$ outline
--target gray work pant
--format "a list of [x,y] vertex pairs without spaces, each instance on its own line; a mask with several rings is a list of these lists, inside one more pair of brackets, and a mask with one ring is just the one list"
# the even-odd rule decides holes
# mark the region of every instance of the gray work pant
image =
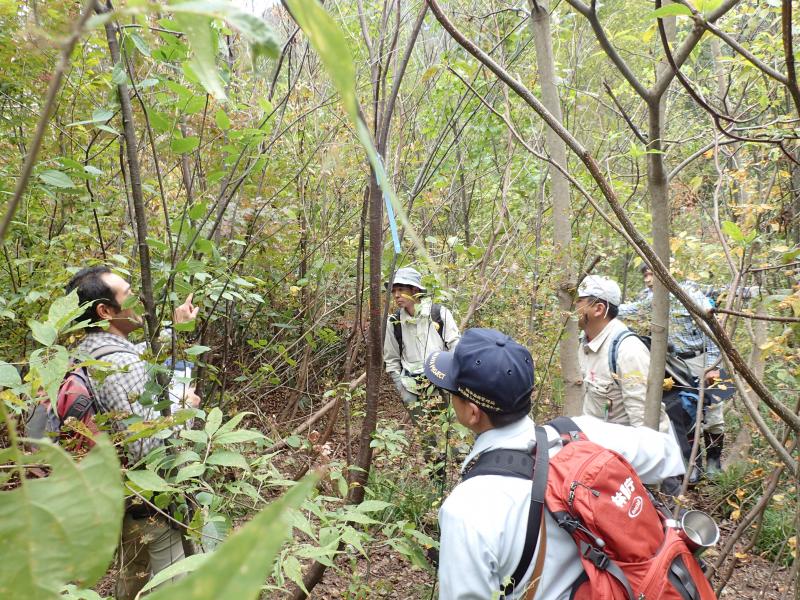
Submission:
[[117,600],[133,600],[139,591],[153,575],[184,558],[184,551],[180,532],[172,527],[169,521],[162,514],[141,518],[135,518],[126,513],[123,521],[122,536],[119,553],[120,566],[115,595]]

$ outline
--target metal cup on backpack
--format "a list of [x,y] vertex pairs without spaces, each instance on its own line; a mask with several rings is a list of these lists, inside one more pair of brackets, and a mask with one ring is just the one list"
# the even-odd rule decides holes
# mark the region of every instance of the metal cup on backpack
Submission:
[[720,535],[719,529],[713,518],[705,512],[698,510],[689,510],[682,515],[679,526],[679,534],[693,553],[698,556],[718,542]]

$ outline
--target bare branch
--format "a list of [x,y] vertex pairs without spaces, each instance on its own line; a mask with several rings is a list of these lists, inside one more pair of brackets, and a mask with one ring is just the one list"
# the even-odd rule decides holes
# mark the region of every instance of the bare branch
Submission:
[[785,317],[769,315],[760,315],[748,312],[722,308],[714,308],[714,313],[721,313],[755,320],[759,320],[775,322],[794,323],[800,323],[800,317]]

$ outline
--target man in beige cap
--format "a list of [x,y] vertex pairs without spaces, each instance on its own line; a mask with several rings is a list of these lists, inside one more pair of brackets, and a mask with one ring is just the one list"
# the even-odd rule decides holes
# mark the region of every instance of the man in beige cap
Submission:
[[[576,305],[579,328],[583,331],[579,361],[584,381],[584,413],[610,422],[637,427],[644,425],[645,404],[650,357],[648,348],[635,335],[619,338],[620,333],[627,331],[627,326],[617,318],[622,293],[617,283],[606,277],[591,274],[585,278],[578,288],[578,299]],[[665,433],[671,431],[669,420],[662,404],[660,417],[659,430]],[[616,372],[612,373],[609,357],[614,342],[618,342]]]
[[399,310],[389,316],[384,341],[384,360],[387,373],[391,376],[400,397],[413,419],[417,417],[416,404],[418,399],[417,384],[424,379],[423,366],[427,355],[438,350],[453,350],[461,337],[452,314],[446,307],[434,303],[426,296],[419,271],[410,267],[404,267],[397,270],[392,280],[391,293]]

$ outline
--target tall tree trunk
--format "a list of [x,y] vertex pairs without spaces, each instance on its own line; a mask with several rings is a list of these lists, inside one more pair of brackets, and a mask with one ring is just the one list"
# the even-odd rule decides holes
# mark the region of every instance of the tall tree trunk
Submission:
[[357,464],[365,468],[352,474],[350,492],[348,498],[349,503],[360,503],[363,498],[372,455],[371,439],[377,424],[377,411],[381,380],[383,372],[383,341],[382,337],[383,313],[381,270],[383,243],[383,196],[373,171],[369,183],[369,263],[370,267],[369,320],[367,354],[366,410],[359,441],[359,452]]
[[[669,271],[671,251],[670,247],[671,225],[669,198],[669,181],[664,152],[665,148],[662,141],[666,110],[665,96],[669,86],[671,68],[665,58],[656,65],[656,82],[667,81],[665,86],[656,86],[646,99],[648,110],[647,176],[652,218],[651,231],[654,252]],[[659,279],[655,278],[653,290],[650,361],[645,410],[645,425],[658,430],[662,407],[663,385],[669,329],[670,293]],[[673,40],[675,36],[675,17],[662,19],[668,40]]]
[[[647,177],[651,206],[653,249],[668,270],[670,262],[670,228],[669,187],[664,161],[662,139],[663,111],[662,95],[648,103],[648,132]],[[669,292],[657,277],[654,282],[650,332],[651,336],[650,363],[645,411],[645,425],[658,430],[659,425],[669,326]]]
[[[567,318],[572,312],[572,291],[575,286],[575,271],[571,254],[571,207],[569,182],[563,173],[551,166],[549,170],[553,203],[553,239],[555,260],[560,277],[557,282],[557,294],[562,317]],[[529,0],[531,11],[531,27],[536,49],[536,61],[542,96],[542,102],[559,123],[563,123],[560,100],[555,81],[555,70],[548,4],[547,0]],[[568,415],[578,415],[582,413],[583,403],[582,379],[578,362],[578,328],[576,319],[570,317],[560,342],[559,350],[562,378],[564,382],[564,413]],[[554,162],[566,169],[567,165],[567,152],[565,143],[551,127],[546,129],[545,143],[549,155]]]

